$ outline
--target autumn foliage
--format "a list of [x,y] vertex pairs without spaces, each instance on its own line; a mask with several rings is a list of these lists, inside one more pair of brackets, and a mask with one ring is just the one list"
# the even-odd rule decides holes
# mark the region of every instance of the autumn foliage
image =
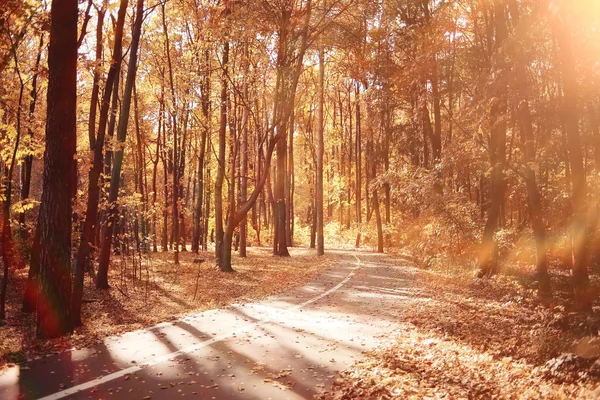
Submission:
[[274,257],[288,257],[293,246],[315,248],[320,256],[332,248],[345,247],[392,253],[423,269],[467,272],[477,283],[501,272],[535,281],[535,294],[548,302],[569,271],[568,309],[593,314],[598,292],[592,283],[600,258],[600,91],[600,3],[593,0],[271,0],[250,1],[174,0],[154,2],[147,0],[53,0],[49,2],[7,0],[0,11],[0,116],[1,286],[0,319],[7,319],[7,292],[16,293],[8,313],[35,313],[39,338],[61,336],[86,323],[84,294],[92,285],[101,290],[114,290],[115,271],[127,258],[134,267],[120,278],[150,283],[149,264],[155,273],[172,260],[174,267],[203,252],[211,252],[210,267],[229,274],[250,247],[269,246]]

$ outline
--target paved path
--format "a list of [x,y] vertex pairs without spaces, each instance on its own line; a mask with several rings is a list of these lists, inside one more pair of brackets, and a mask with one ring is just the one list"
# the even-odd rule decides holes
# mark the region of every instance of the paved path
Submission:
[[345,369],[362,357],[362,352],[375,346],[377,337],[393,329],[400,314],[399,310],[410,289],[411,277],[409,272],[386,263],[384,258],[364,253],[347,252],[341,262],[314,282],[281,295],[257,302],[236,305],[192,315],[185,318],[109,339],[96,347],[70,351],[30,361],[26,365],[9,370],[0,376],[0,399],[171,399],[185,396],[200,399],[311,399],[316,392],[329,388],[338,371]]

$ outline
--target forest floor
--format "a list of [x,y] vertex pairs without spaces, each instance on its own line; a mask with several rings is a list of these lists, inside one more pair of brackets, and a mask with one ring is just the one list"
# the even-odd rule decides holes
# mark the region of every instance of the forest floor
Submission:
[[[174,320],[186,314],[218,308],[234,303],[261,299],[307,282],[336,264],[339,255],[332,254],[318,258],[313,250],[290,248],[291,258],[272,257],[270,248],[248,248],[248,258],[241,258],[234,255],[233,264],[235,272],[230,274],[218,271],[215,266],[213,252],[202,252],[198,255],[188,251],[180,253],[180,266],[175,266],[172,252],[150,253],[150,257],[134,260],[130,257],[113,256],[109,279],[111,287],[108,291],[95,289],[90,278],[86,277],[83,311],[84,326],[76,329],[72,335],[64,338],[42,341],[35,338],[35,315],[23,314],[20,310],[27,269],[17,271],[10,276],[6,324],[0,328],[0,371],[8,366],[39,355],[62,351],[66,349],[88,347],[108,337],[143,328],[162,322]],[[137,279],[132,279],[135,267]]]
[[[552,300],[541,300],[537,295],[534,281],[524,276],[523,271],[512,271],[483,280],[473,279],[473,273],[464,268],[451,271],[446,268],[426,270],[408,266],[413,281],[401,307],[394,310],[382,310],[382,314],[394,312],[400,324],[389,332],[382,332],[374,349],[365,352],[365,358],[340,374],[330,389],[318,396],[320,400],[405,398],[410,399],[543,399],[600,398],[600,343],[598,318],[572,311],[569,275],[559,271],[553,276],[554,296]],[[385,257],[395,266],[411,264],[409,258]],[[594,315],[598,315],[600,310],[596,307]]]

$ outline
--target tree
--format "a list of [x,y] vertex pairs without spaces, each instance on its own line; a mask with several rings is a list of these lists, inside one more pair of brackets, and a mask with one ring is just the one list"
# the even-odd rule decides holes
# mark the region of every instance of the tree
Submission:
[[[75,326],[81,325],[81,305],[83,293],[84,275],[86,269],[90,268],[90,261],[98,217],[98,207],[100,199],[100,192],[99,181],[104,163],[103,151],[111,96],[117,97],[114,83],[118,78],[122,61],[122,38],[128,0],[121,0],[120,3],[115,31],[114,47],[110,66],[102,99],[100,113],[98,135],[95,135],[95,111],[90,113],[89,131],[90,149],[93,153],[93,163],[88,174],[89,183],[88,190],[87,208],[76,259],[71,315]],[[94,81],[95,85],[93,89],[91,108],[95,109],[95,99],[99,77],[96,76],[97,72],[95,70]],[[102,26],[103,11],[98,13],[98,25]],[[99,47],[101,42],[101,33],[97,35]]]
[[107,223],[103,230],[103,238],[98,269],[97,288],[108,289],[108,269],[112,244],[112,240],[115,224],[117,221],[116,216],[118,207],[116,203],[118,196],[121,177],[121,167],[123,162],[124,150],[121,144],[125,142],[126,136],[134,82],[136,77],[139,41],[140,39],[143,20],[143,8],[144,0],[137,0],[130,52],[129,64],[123,97],[117,133],[117,140],[121,145],[114,153],[114,159],[111,177],[109,195],[108,200],[110,208]]
[[325,72],[324,49],[322,43],[319,48],[319,94],[318,117],[317,155],[316,176],[316,197],[315,201],[317,225],[317,255],[324,255],[323,204],[323,167],[324,145],[324,78]]
[[576,73],[573,58],[571,32],[557,17],[554,23],[557,35],[564,96],[562,107],[565,122],[567,146],[571,171],[572,191],[573,223],[571,229],[572,240],[573,244],[572,251],[574,263],[573,268],[573,286],[576,300],[580,308],[587,311],[591,311],[591,304],[592,298],[589,292],[589,284],[588,267],[590,254],[588,248],[589,224],[587,214],[587,187],[579,128],[578,105],[578,85],[576,79]]
[[[216,236],[215,243],[215,253],[217,266],[224,272],[232,272],[231,263],[227,256],[227,248],[231,253],[231,237],[227,241],[224,235],[223,218],[223,184],[225,176],[226,133],[227,125],[228,81],[227,75],[229,60],[229,40],[226,33],[224,41],[222,55],[222,73],[220,103],[220,119],[218,139],[217,172],[214,191],[215,213],[215,231]],[[230,5],[228,0],[225,0],[225,17],[229,17],[231,13]]]
[[51,6],[51,20],[48,56],[48,79],[46,133],[46,148],[44,154],[43,190],[39,221],[40,238],[39,259],[40,268],[39,283],[39,293],[37,301],[37,336],[43,338],[50,338],[69,333],[72,329],[70,314],[71,286],[71,231],[72,199],[75,193],[77,183],[75,154],[77,137],[76,132],[77,33],[78,9],[76,0],[53,0]]
[[18,258],[15,250],[13,241],[10,217],[10,209],[12,202],[12,190],[14,170],[17,162],[17,153],[21,139],[21,111],[23,99],[24,87],[24,81],[19,66],[19,62],[16,50],[13,42],[11,49],[14,59],[15,67],[15,71],[19,80],[19,93],[16,119],[17,119],[14,148],[6,174],[5,181],[4,199],[2,203],[2,228],[0,235],[3,244],[0,250],[2,255],[2,260],[4,267],[2,285],[0,289],[0,320],[6,319],[6,313],[5,309],[8,279],[8,275],[10,268],[15,266]]
[[505,23],[505,4],[503,0],[495,0],[494,5],[495,37],[496,65],[492,67],[496,70],[495,89],[489,112],[490,130],[490,138],[489,143],[490,161],[492,165],[491,190],[491,203],[483,234],[480,256],[478,262],[479,276],[492,275],[496,270],[494,256],[495,248],[494,235],[497,228],[506,189],[506,183],[504,173],[506,166],[506,135],[507,123],[506,119],[507,109],[507,69],[503,46],[507,36],[507,29]]

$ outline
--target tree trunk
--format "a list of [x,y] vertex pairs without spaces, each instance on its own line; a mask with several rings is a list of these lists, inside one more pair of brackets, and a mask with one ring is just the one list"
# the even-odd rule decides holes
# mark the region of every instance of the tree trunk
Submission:
[[[285,194],[286,170],[287,148],[287,135],[277,142],[277,164],[276,173],[275,196],[274,221],[276,225],[274,236],[274,249],[276,255],[284,257],[290,256],[287,246],[286,223],[287,219],[286,210]],[[279,131],[287,133],[287,121],[283,121],[279,126]]]
[[163,211],[163,222],[161,238],[161,244],[162,252],[168,252],[168,203],[169,199],[168,170],[168,159],[166,133],[166,121],[164,101],[164,91],[161,87],[161,99],[163,127],[162,131],[163,137],[162,144],[163,142],[162,151],[163,177],[163,183],[164,203],[162,211]]
[[[98,209],[100,197],[99,181],[103,165],[103,149],[108,116],[110,98],[119,73],[122,59],[122,38],[128,0],[121,0],[115,32],[113,55],[102,100],[97,138],[90,133],[90,148],[93,153],[93,163],[88,174],[89,178],[87,208],[76,259],[76,263],[71,308],[71,316],[74,326],[82,326],[81,313],[81,305],[82,301],[85,269],[89,268],[93,247],[96,225],[98,221]],[[90,120],[90,130],[92,124]]]
[[315,200],[317,225],[317,255],[321,256],[324,255],[324,226],[323,203],[324,192],[323,183],[323,177],[324,139],[324,76],[325,72],[324,57],[324,50],[322,42],[319,47],[319,90],[318,94],[319,98],[318,111],[318,124],[316,172],[316,196]]
[[494,237],[504,200],[506,185],[504,173],[506,166],[506,161],[507,99],[507,71],[503,45],[507,35],[504,13],[505,6],[504,1],[496,1],[495,6],[496,41],[497,62],[494,67],[497,73],[496,83],[497,87],[490,110],[490,119],[491,131],[489,149],[490,147],[490,159],[492,167],[491,188],[491,202],[486,223],[483,234],[481,249],[478,261],[478,276],[482,277],[495,273],[496,267]]
[[108,201],[110,208],[107,223],[103,230],[103,239],[99,261],[97,287],[103,289],[109,289],[108,278],[108,269],[109,265],[113,234],[117,220],[117,206],[116,202],[118,197],[121,177],[121,170],[124,153],[123,145],[125,141],[130,111],[133,87],[136,76],[139,42],[143,20],[143,6],[144,0],[137,0],[135,19],[130,50],[129,68],[128,68],[117,132],[117,139],[120,145],[114,153],[114,159]]
[[2,229],[0,233],[0,237],[2,240],[2,245],[1,250],[4,267],[3,279],[0,291],[0,320],[4,320],[6,316],[5,308],[8,283],[8,275],[11,267],[15,267],[18,261],[12,235],[10,216],[10,211],[12,200],[12,190],[14,169],[17,163],[16,161],[21,137],[21,112],[24,90],[24,82],[19,67],[16,48],[13,46],[11,50],[14,56],[16,72],[20,83],[17,112],[17,124],[14,148],[12,152],[10,164],[6,172],[4,198],[2,202]]
[[[215,211],[215,229],[216,233],[215,246],[215,254],[217,266],[224,272],[232,272],[231,264],[227,265],[227,261],[224,257],[224,248],[226,248],[224,241],[223,212],[223,185],[225,174],[226,136],[227,123],[228,83],[229,41],[225,40],[223,48],[222,64],[223,72],[221,87],[220,103],[220,121],[218,141],[217,177],[216,177],[214,193]],[[227,16],[230,13],[228,0],[224,3],[226,8],[225,12]]]
[[525,180],[528,194],[529,208],[533,232],[536,244],[536,269],[537,277],[540,287],[540,294],[545,296],[551,294],[550,278],[547,269],[546,232],[545,226],[543,220],[543,213],[540,194],[537,186],[535,170],[531,166],[535,161],[535,154],[533,128],[529,106],[526,100],[523,100],[519,106],[519,121],[524,144]]
[[155,158],[153,160],[152,189],[153,193],[152,206],[154,208],[152,225],[153,225],[152,232],[153,230],[153,252],[158,252],[157,243],[157,238],[158,234],[157,229],[157,212],[156,208],[157,200],[157,178],[158,164],[160,159],[161,149],[161,138],[162,116],[162,97],[159,106],[158,124],[158,128],[156,144]]
[[292,110],[289,129],[288,140],[288,182],[289,182],[287,195],[288,211],[288,243],[292,248],[294,245],[295,217],[295,204],[294,200],[295,192],[295,174],[294,151],[295,118],[295,112]]
[[75,193],[77,181],[75,156],[76,152],[77,80],[77,40],[78,2],[74,0],[53,0],[51,7],[50,43],[48,53],[48,83],[47,98],[46,143],[44,158],[43,191],[39,217],[40,243],[39,259],[40,263],[39,286],[39,294],[37,304],[37,337],[42,338],[56,337],[73,331],[70,315],[71,287],[71,239],[72,199]]
[[356,148],[355,152],[356,166],[355,190],[356,194],[356,217],[358,226],[357,227],[357,233],[355,245],[356,248],[360,247],[361,237],[362,212],[361,201],[361,187],[362,183],[361,158],[362,153],[361,146],[361,123],[360,100],[360,83],[356,81],[355,86],[356,116],[356,134],[355,136]]
[[573,56],[570,29],[560,21],[556,21],[557,37],[560,50],[559,54],[561,63],[564,98],[563,105],[563,113],[566,127],[568,152],[571,170],[573,219],[572,228],[573,257],[574,263],[572,276],[575,299],[581,309],[585,311],[591,311],[592,296],[589,289],[589,278],[588,273],[589,255],[588,246],[589,224],[587,220],[587,189],[579,127],[579,118],[577,110],[578,104],[578,89],[577,78]]
[[138,162],[138,167],[135,174],[141,199],[142,207],[141,214],[139,218],[136,217],[136,224],[139,219],[141,227],[141,251],[145,253],[148,251],[147,244],[147,224],[147,206],[148,202],[147,197],[147,191],[145,185],[145,169],[146,171],[145,156],[142,147],[144,143],[140,127],[140,122],[138,104],[137,88],[134,81],[133,93],[134,107],[134,117],[136,138],[136,155]]
[[162,20],[163,32],[165,36],[165,46],[169,77],[169,82],[172,99],[172,108],[171,112],[173,139],[173,156],[172,160],[173,164],[172,173],[172,215],[173,223],[172,227],[173,231],[172,239],[175,265],[179,265],[179,244],[180,230],[179,226],[180,218],[179,214],[180,184],[179,151],[177,115],[177,106],[174,82],[170,48],[170,43],[166,21],[165,3],[161,4],[162,10]]
[[[240,195],[241,205],[247,201],[249,164],[248,155],[248,135],[249,113],[248,106],[246,103],[243,107],[241,145],[241,174]],[[239,253],[240,257],[247,257],[247,229],[248,223],[245,215],[240,224],[240,236]],[[248,72],[249,61],[248,58],[248,44],[244,43],[244,66],[245,74],[243,84],[243,89],[244,102],[248,102],[248,84],[246,76]]]
[[[34,75],[32,79],[32,86],[30,94],[31,98],[29,108],[29,126],[28,130],[29,144],[31,147],[31,143],[34,133],[31,126],[35,111],[37,102],[37,84],[39,72],[39,68],[44,44],[44,34],[40,34],[40,40],[34,70]],[[21,181],[22,188],[21,189],[21,200],[26,200],[30,196],[31,176],[33,161],[33,154],[28,154],[25,158],[22,168]],[[19,215],[19,223],[23,225],[25,222],[25,211]]]
[[373,206],[375,213],[376,219],[377,237],[377,241],[378,245],[377,250],[378,253],[384,253],[384,241],[382,223],[378,193],[378,189],[376,187],[373,191]]

